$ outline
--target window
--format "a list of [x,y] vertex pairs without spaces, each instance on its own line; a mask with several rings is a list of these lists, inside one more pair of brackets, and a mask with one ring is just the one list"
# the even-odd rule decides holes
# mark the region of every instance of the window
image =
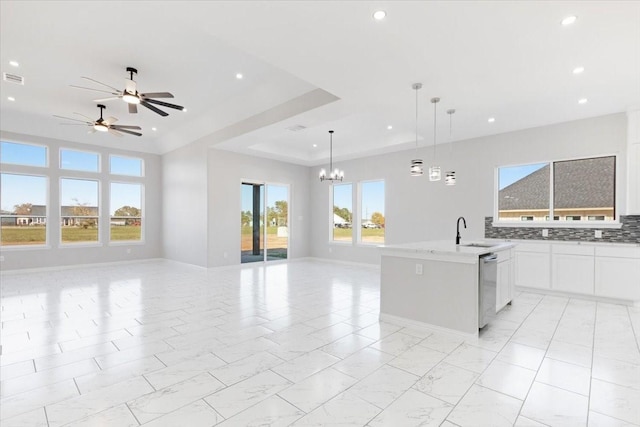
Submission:
[[2,141],[0,144],[0,162],[3,163],[29,166],[46,167],[47,165],[47,148],[43,146],[32,145],[28,144],[16,143]]
[[498,168],[498,179],[497,200],[498,210],[497,217],[499,221],[510,221],[527,218],[528,221],[548,221],[552,216],[554,221],[581,221],[585,216],[588,220],[609,221],[615,220],[615,156],[561,161]]
[[46,177],[42,176],[23,175],[3,173],[0,176],[0,220],[1,224],[0,235],[0,246],[15,246],[42,245],[46,244],[47,202],[47,192],[48,182]]
[[60,168],[62,169],[92,172],[99,172],[99,161],[100,157],[99,154],[65,149],[60,149]]
[[332,187],[332,204],[333,208],[332,233],[332,240],[342,242],[352,242],[352,214],[353,210],[352,205],[352,184],[334,184]]
[[124,157],[112,155],[110,158],[110,174],[143,177],[143,160],[138,158]]
[[385,184],[383,180],[377,181],[369,181],[360,183],[360,207],[359,211],[361,216],[360,229],[361,243],[369,243],[380,244],[384,243],[385,237]]
[[534,219],[534,217],[532,216],[522,216],[520,217],[521,221],[533,221]]
[[99,225],[98,221],[99,217],[99,182],[96,180],[88,180],[65,178],[60,179],[61,207],[61,239],[63,243],[99,242]]
[[111,183],[110,194],[110,241],[140,241],[142,238],[142,184],[120,183]]

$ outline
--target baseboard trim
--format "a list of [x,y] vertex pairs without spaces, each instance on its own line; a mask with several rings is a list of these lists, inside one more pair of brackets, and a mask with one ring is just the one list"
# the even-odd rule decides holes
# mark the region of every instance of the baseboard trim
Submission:
[[534,288],[518,286],[514,286],[516,291],[563,297],[579,299],[590,301],[637,307],[640,306],[640,301],[629,300],[612,298],[608,297],[582,294],[548,289]]
[[[41,267],[20,269],[2,270],[0,272],[0,276],[7,275],[12,275],[26,273],[34,273],[52,271],[58,271],[81,268],[92,267],[101,267],[117,265],[123,265],[139,263],[154,262],[162,261],[167,262],[174,262],[179,263],[181,262],[163,258],[147,258],[143,259],[95,263],[73,264],[49,267]],[[192,264],[180,263],[182,264],[192,266]]]
[[391,323],[400,326],[423,329],[427,329],[431,331],[439,332],[456,335],[466,339],[473,339],[478,338],[479,334],[468,333],[439,326],[393,315],[381,313],[379,317],[381,321]]

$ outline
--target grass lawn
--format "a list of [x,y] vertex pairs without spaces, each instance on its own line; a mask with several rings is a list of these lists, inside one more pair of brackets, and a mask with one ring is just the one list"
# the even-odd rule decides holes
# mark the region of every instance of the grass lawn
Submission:
[[[27,226],[23,227],[9,226],[4,226],[1,230],[1,243],[3,246],[7,245],[30,245],[45,244],[46,234],[46,228],[43,226]],[[92,227],[85,229],[83,228],[70,226],[61,228],[62,238],[62,242],[94,242],[98,241],[98,228]],[[111,229],[111,241],[119,241],[140,240],[141,236],[141,226],[113,226]]]
[[[366,243],[384,243],[384,229],[379,229],[371,228],[373,229],[362,228],[361,233],[362,241]],[[343,241],[348,242],[352,241],[353,230],[349,228],[333,228],[333,241]]]

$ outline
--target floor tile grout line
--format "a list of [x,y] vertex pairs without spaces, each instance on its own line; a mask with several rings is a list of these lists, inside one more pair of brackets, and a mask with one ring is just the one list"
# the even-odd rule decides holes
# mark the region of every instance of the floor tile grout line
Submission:
[[631,317],[630,307],[626,307],[627,317],[628,317],[632,332],[633,332],[636,344],[636,348],[637,346],[639,353],[640,351],[640,331],[636,331],[634,327],[634,323]]

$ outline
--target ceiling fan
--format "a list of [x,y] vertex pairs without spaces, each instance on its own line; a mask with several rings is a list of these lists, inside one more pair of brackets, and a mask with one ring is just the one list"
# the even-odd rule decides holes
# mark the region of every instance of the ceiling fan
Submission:
[[74,113],[89,120],[90,121],[81,120],[62,116],[54,115],[55,117],[82,123],[60,123],[63,125],[82,125],[91,127],[89,133],[93,133],[97,131],[102,132],[108,132],[113,135],[121,137],[123,133],[139,136],[143,136],[140,132],[135,132],[132,130],[141,130],[140,126],[118,125],[113,125],[118,119],[114,117],[103,118],[103,111],[106,107],[100,104],[96,106],[100,109],[100,119],[94,120],[80,113]]
[[172,94],[168,92],[141,93],[137,91],[137,87],[136,83],[133,79],[134,74],[137,74],[137,69],[128,66],[126,70],[130,78],[125,80],[125,89],[121,90],[88,77],[82,77],[83,79],[88,80],[110,89],[111,90],[98,89],[86,87],[71,85],[72,87],[108,93],[114,96],[93,101],[95,102],[103,102],[116,99],[121,99],[128,104],[129,113],[137,113],[137,105],[140,104],[162,116],[167,116],[169,114],[151,104],[153,104],[182,111],[187,110],[182,106],[157,100],[152,98],[173,98]]

